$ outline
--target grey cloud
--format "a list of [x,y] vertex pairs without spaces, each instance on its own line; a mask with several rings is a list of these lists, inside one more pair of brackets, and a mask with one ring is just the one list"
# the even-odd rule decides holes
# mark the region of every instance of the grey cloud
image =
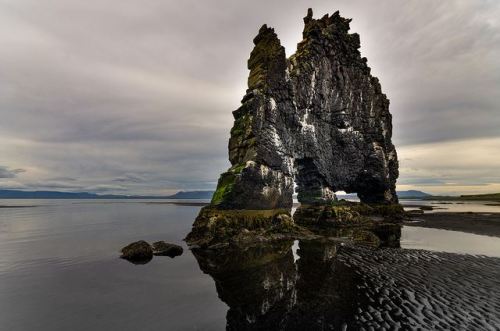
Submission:
[[25,172],[27,170],[21,169],[11,169],[7,167],[3,166],[0,166],[0,179],[3,178],[14,178],[18,176],[21,173]]
[[112,179],[113,182],[133,183],[138,183],[146,181],[146,178],[143,176],[136,175],[132,174],[125,174],[125,175]]
[[52,178],[47,179],[50,181],[56,181],[71,182],[75,182],[79,180],[77,178],[67,177],[54,177]]
[[25,187],[26,189],[37,190],[61,190],[65,191],[70,190],[78,190],[82,188],[82,186],[75,184],[71,184],[67,182],[63,181],[54,181],[48,180],[50,181],[41,181],[29,182],[25,183]]
[[[500,137],[500,113],[498,106],[500,95],[500,2],[479,0],[438,2],[430,0],[342,1],[264,1],[238,2],[230,0],[208,1],[150,1],[114,0],[103,2],[85,2],[72,0],[24,1],[0,1],[0,154],[4,163],[29,170],[9,185],[62,185],[60,189],[162,194],[179,189],[212,189],[219,173],[227,166],[227,141],[232,120],[231,111],[237,108],[246,88],[246,62],[252,47],[252,40],[262,23],[273,25],[290,55],[301,38],[302,19],[308,7],[313,7],[316,17],[339,10],[342,15],[353,18],[351,29],[361,35],[362,54],[367,57],[373,73],[380,78],[384,91],[390,99],[394,122],[394,140],[397,146],[486,137]],[[412,179],[403,175],[400,182],[407,183]],[[407,161],[410,168],[413,158]]]
[[98,185],[94,186],[86,187],[86,191],[101,193],[116,192],[122,192],[127,191],[127,188],[123,186],[117,185]]

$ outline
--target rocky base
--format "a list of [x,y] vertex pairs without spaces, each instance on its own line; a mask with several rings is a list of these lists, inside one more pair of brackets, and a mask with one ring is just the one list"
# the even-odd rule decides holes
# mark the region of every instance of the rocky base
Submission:
[[222,210],[209,206],[203,208],[194,222],[192,230],[184,240],[192,247],[209,248],[223,247],[234,244],[239,246],[259,242],[267,242],[286,239],[317,239],[323,237],[346,237],[356,242],[361,241],[376,247],[383,245],[394,247],[390,242],[399,242],[400,232],[400,225],[405,215],[402,205],[371,205],[343,201],[325,205],[308,205],[299,207],[292,218],[287,210]]
[[202,208],[193,225],[192,230],[185,239],[188,244],[192,247],[211,247],[230,244],[237,242],[266,241],[270,239],[289,238],[300,235],[305,236],[311,233],[304,228],[300,227],[295,224],[289,212],[283,209],[271,210],[221,210],[210,206]]
[[361,226],[370,226],[379,223],[381,224],[386,223],[397,224],[402,222],[405,218],[406,214],[403,208],[400,204],[369,204],[353,202],[343,200],[325,205],[302,205],[295,211],[294,218],[296,224],[308,227],[321,228],[319,229],[330,228]]

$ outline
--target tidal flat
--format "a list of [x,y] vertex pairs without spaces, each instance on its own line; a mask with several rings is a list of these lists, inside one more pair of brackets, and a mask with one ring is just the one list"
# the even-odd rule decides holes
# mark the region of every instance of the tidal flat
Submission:
[[[36,200],[2,200],[0,205],[33,206],[37,208],[1,208],[0,216],[0,330],[7,330],[221,330],[271,329],[282,330],[307,330],[410,329],[494,330],[500,328],[500,238],[490,234],[486,235],[432,228],[416,223],[403,226],[399,248],[382,247],[378,249],[354,243],[345,237],[332,241],[288,241],[221,250],[189,250],[183,240],[202,206],[193,204],[182,205],[156,201]],[[120,247],[137,240],[156,241],[163,240],[182,245],[185,253],[175,258],[156,257],[145,265],[135,265],[119,258]],[[485,213],[500,212],[500,207],[475,203],[442,205],[443,210],[425,211],[424,215],[480,210]]]

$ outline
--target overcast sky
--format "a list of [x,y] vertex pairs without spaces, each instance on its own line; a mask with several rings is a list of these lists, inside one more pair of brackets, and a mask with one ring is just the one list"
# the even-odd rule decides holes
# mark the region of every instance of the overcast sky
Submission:
[[315,18],[339,10],[342,16],[353,18],[351,30],[360,34],[362,53],[391,101],[394,129],[394,141],[400,157],[400,176],[397,189],[419,189],[433,193],[463,193],[500,192],[500,0],[436,1],[432,0],[394,1],[221,1],[117,0],[95,1],[67,0],[0,0],[0,188],[53,190],[129,194],[168,194],[179,190],[214,189],[218,175],[228,167],[227,142],[233,118],[231,111],[237,108],[246,88],[246,62],[253,45],[252,40],[263,23],[274,26],[289,56],[293,53],[300,39],[307,7],[313,7]]

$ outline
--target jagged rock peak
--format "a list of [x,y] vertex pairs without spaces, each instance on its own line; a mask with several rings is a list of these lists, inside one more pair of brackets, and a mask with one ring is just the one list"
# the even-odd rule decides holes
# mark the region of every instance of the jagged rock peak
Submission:
[[303,18],[305,19],[303,19],[305,24],[307,24],[312,20],[313,16],[313,12],[312,8],[308,8],[307,15],[307,16]]
[[250,55],[248,62],[248,68],[250,72],[248,80],[248,88],[252,89],[263,88],[277,82],[271,78],[277,76],[284,78],[283,74],[286,67],[286,57],[285,50],[273,29],[264,24],[260,29],[258,34],[254,39],[255,46]]

